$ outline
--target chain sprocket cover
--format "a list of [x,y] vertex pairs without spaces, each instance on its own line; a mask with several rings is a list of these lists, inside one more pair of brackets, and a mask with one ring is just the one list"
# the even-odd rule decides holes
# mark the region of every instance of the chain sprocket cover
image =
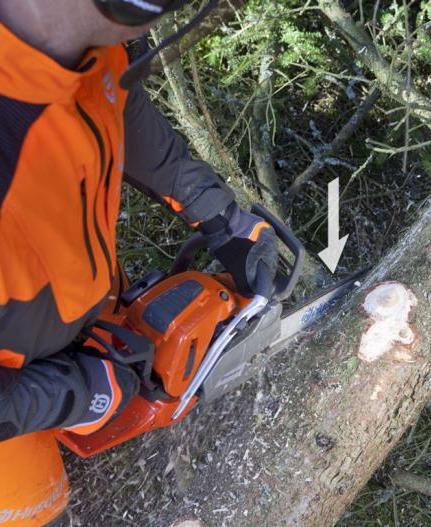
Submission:
[[269,347],[270,343],[278,339],[281,333],[281,321],[282,305],[277,302],[269,305],[261,316],[250,323],[248,327],[243,330],[236,336],[215,365],[203,383],[199,396],[200,400],[206,403],[219,398],[238,387],[254,375],[256,370],[253,364],[255,356],[263,352]]

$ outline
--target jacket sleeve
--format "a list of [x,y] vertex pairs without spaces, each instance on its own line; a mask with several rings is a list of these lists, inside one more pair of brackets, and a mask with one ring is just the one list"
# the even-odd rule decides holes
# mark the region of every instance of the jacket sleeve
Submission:
[[[9,439],[22,434],[53,428],[66,428],[80,434],[87,434],[97,430],[118,413],[137,391],[138,387],[130,369],[120,368],[98,358],[82,353],[72,353],[60,352],[48,358],[35,360],[20,370],[0,366],[0,441]],[[126,385],[128,393],[124,393]]]
[[137,85],[130,90],[125,110],[125,179],[136,188],[165,203],[185,221],[191,225],[210,220],[225,209],[234,201],[234,193],[212,169],[207,163],[192,159],[184,141],[172,128],[168,122],[157,110],[142,87]]

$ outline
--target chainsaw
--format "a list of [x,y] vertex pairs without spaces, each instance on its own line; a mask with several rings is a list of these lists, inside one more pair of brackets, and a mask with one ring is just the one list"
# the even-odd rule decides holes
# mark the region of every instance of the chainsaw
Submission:
[[236,389],[253,376],[263,367],[268,358],[285,349],[289,342],[323,316],[333,304],[351,290],[364,271],[360,271],[328,288],[298,306],[286,309],[285,305],[300,277],[305,254],[304,247],[285,225],[260,205],[255,205],[251,212],[260,216],[273,227],[279,239],[293,255],[293,262],[288,265],[288,274],[277,273],[275,284],[269,282],[264,269],[258,267],[256,295],[249,299],[236,292],[232,278],[226,273],[211,274],[189,270],[197,251],[204,247],[204,236],[196,235],[183,245],[168,276],[160,271],[150,272],[122,293],[115,313],[105,316],[90,329],[84,330],[87,345],[97,348],[106,358],[132,366],[141,379],[140,392],[119,415],[99,431],[86,436],[64,431],[57,432],[57,438],[72,451],[85,458],[109,449],[139,435],[182,421],[196,405],[209,403]]

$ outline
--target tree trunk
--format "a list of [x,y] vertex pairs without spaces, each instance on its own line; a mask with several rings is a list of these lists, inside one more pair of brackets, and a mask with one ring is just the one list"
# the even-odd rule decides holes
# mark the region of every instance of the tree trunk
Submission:
[[[428,398],[431,381],[430,348],[431,308],[431,206],[427,207],[417,223],[404,235],[396,247],[385,257],[358,291],[334,314],[327,317],[317,334],[303,336],[303,344],[286,343],[286,350],[271,359],[259,379],[248,383],[240,392],[189,416],[181,425],[150,434],[127,448],[136,454],[135,466],[129,458],[126,481],[143,481],[139,488],[143,500],[134,495],[115,507],[115,517],[121,517],[128,510],[135,521],[140,521],[149,527],[270,527],[329,527],[334,525],[419,412]],[[86,508],[85,516],[89,521],[111,510],[120,484],[114,481],[100,501],[94,500],[92,516]],[[116,454],[116,464],[122,457],[121,451]],[[110,474],[100,473],[101,482]]]

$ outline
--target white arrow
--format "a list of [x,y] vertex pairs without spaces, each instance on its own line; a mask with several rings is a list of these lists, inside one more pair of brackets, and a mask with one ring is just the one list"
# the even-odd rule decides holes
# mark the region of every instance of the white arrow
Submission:
[[333,274],[335,272],[349,235],[344,236],[342,239],[339,239],[339,178],[336,178],[328,184],[328,247],[319,253],[318,255]]

